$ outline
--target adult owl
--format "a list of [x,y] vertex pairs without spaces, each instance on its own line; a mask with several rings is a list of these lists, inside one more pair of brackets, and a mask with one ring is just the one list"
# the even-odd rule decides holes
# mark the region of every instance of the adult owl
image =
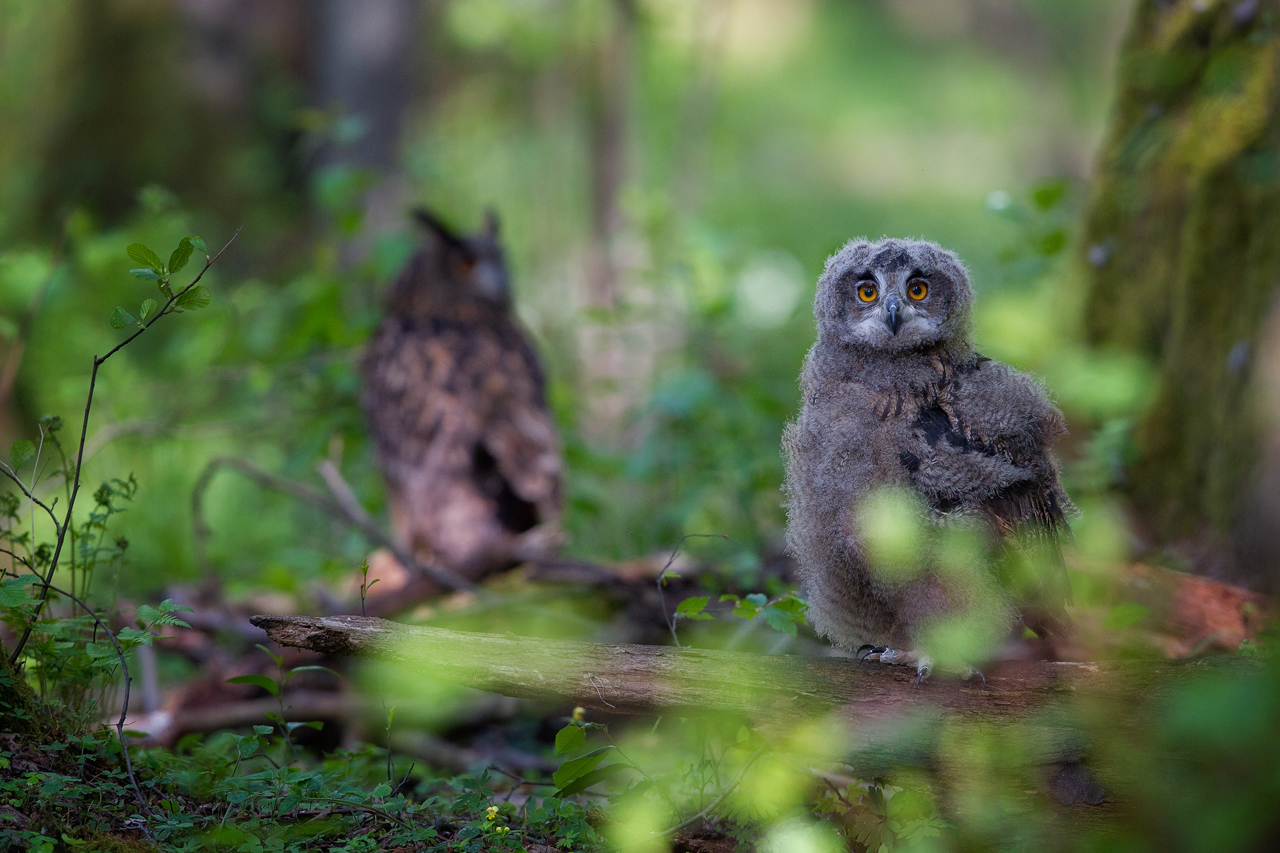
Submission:
[[497,218],[491,213],[481,234],[459,236],[430,212],[416,212],[425,232],[421,246],[389,289],[384,317],[364,355],[362,403],[388,489],[393,526],[400,543],[423,562],[434,562],[472,579],[541,554],[553,543],[561,504],[561,460],[556,432],[547,409],[544,376],[532,343],[513,315],[508,272],[499,240]]
[[1064,419],[1035,379],[978,354],[971,343],[971,306],[975,298],[967,272],[957,256],[928,241],[853,240],[828,259],[813,302],[818,334],[801,374],[802,412],[784,433],[789,548],[797,560],[813,626],[839,648],[886,662],[915,665],[922,680],[939,660],[958,670],[990,658],[1009,633],[1024,626],[1044,636],[1064,627],[1070,591],[1058,544],[1075,509],[1062,486],[1049,448],[1065,431]]

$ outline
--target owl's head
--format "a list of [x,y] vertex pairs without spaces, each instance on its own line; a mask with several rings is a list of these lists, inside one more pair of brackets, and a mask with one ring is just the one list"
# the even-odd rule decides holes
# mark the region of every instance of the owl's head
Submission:
[[496,213],[491,210],[486,213],[484,229],[473,235],[458,235],[429,210],[417,209],[414,215],[426,229],[429,243],[434,243],[434,250],[425,254],[429,256],[434,267],[427,277],[435,287],[448,291],[437,295],[456,298],[477,298],[505,308],[510,304],[510,283],[504,255],[499,239],[499,226]]
[[819,282],[814,307],[820,340],[875,352],[904,353],[936,346],[967,346],[970,334],[970,310],[974,296],[968,273],[956,255],[932,242],[884,238],[876,242],[854,239],[829,258]]

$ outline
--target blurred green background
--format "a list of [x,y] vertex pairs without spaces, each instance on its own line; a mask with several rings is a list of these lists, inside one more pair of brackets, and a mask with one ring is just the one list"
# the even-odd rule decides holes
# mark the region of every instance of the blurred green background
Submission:
[[[204,492],[207,554],[198,547],[192,495],[211,459],[238,456],[291,479],[316,481],[317,462],[333,460],[373,515],[385,520],[385,500],[358,404],[360,350],[380,318],[380,296],[419,240],[407,212],[422,204],[469,232],[489,207],[500,213],[519,315],[538,343],[566,456],[568,555],[596,563],[647,562],[646,591],[671,550],[683,542],[706,590],[786,592],[779,436],[799,405],[796,377],[814,334],[809,305],[823,260],[852,236],[925,236],[957,251],[974,273],[978,349],[1041,377],[1066,414],[1072,433],[1056,447],[1068,489],[1083,511],[1067,554],[1083,656],[1148,658],[1259,651],[1260,608],[1241,590],[1225,610],[1253,634],[1169,634],[1171,602],[1216,589],[1177,569],[1213,567],[1156,548],[1132,503],[1137,425],[1160,388],[1179,384],[1153,348],[1112,346],[1085,318],[1113,296],[1146,321],[1145,298],[1201,293],[1154,261],[1141,227],[1147,212],[1198,211],[1208,232],[1236,208],[1262,232],[1280,222],[1277,3],[1144,0],[1124,63],[1119,46],[1136,4],[1114,0],[77,0],[56,4],[0,0],[0,444],[36,438],[39,417],[62,415],[64,445],[76,442],[92,360],[125,336],[108,322],[117,304],[134,313],[155,286],[130,276],[125,246],[140,240],[164,254],[185,235],[200,235],[214,251],[239,234],[208,276],[212,306],[159,323],[103,368],[87,433],[86,485],[136,474],[138,494],[111,530],[129,539],[123,562],[96,576],[98,602],[156,600],[173,587],[216,579],[238,610],[319,612],[323,589],[348,593],[372,544],[313,508],[223,471]],[[1116,708],[1071,703],[1066,721],[1092,736],[1092,765],[1128,803],[1123,832],[1091,849],[1274,849],[1280,678],[1234,663],[1214,676],[1150,694],[1144,732],[1113,726]],[[965,767],[951,793],[974,806],[942,843],[877,828],[898,849],[1069,848],[1046,802],[1022,796],[1042,780],[1017,725],[995,731],[944,725],[921,747]],[[1280,446],[1252,413],[1252,365],[1280,364],[1280,326],[1265,335],[1258,305],[1272,293],[1280,256],[1252,267],[1254,303],[1237,298],[1243,276],[1199,279],[1230,297],[1212,303],[1231,322],[1207,345],[1191,334],[1183,352],[1205,366],[1196,381],[1231,397],[1220,411],[1193,395],[1166,397],[1167,423],[1220,419],[1258,439],[1280,495]],[[802,817],[773,829],[777,849],[834,850],[834,830],[808,823],[810,801],[849,816],[788,754],[832,749],[830,735],[799,727],[744,785],[747,800]],[[1204,103],[1241,142],[1230,155],[1252,170],[1244,200],[1152,194],[1143,170],[1183,176],[1164,159]],[[492,585],[516,614],[439,609],[430,615],[446,626],[607,638],[607,607],[504,578]],[[891,784],[875,781],[876,825],[942,826],[921,770],[895,768]],[[627,731],[637,753],[685,772],[709,740],[648,731]],[[1258,117],[1232,111],[1257,53],[1268,81],[1256,136],[1234,132]],[[741,641],[736,619],[681,623],[681,639],[697,646]],[[545,722],[527,709],[501,737],[549,753]],[[656,818],[623,798],[619,826]],[[1194,229],[1169,228],[1165,243],[1196,245]],[[169,662],[166,683],[194,675],[195,664]],[[784,648],[760,622],[754,650]],[[1259,511],[1263,531],[1280,515],[1279,498]],[[378,673],[366,671],[365,692],[383,694]],[[1261,375],[1273,407],[1280,376]],[[1257,241],[1249,258],[1270,254],[1275,239]],[[719,757],[748,740],[730,731]],[[891,786],[911,796],[884,804]],[[1224,476],[1219,491],[1246,491]]]
[[[956,250],[971,268],[979,291],[978,344],[988,354],[1043,373],[1077,428],[1065,456],[1097,461],[1081,448],[1094,427],[1129,413],[1144,390],[1141,365],[1114,370],[1073,345],[1079,294],[1063,261],[1108,109],[1115,56],[1129,4],[1110,0],[830,0],[739,0],[379,2],[360,28],[341,21],[340,4],[85,0],[52,6],[0,0],[0,304],[6,348],[24,345],[12,392],[3,401],[3,438],[34,437],[33,419],[54,412],[77,424],[91,357],[121,337],[105,321],[117,303],[133,310],[151,285],[129,277],[123,247],[136,239],[163,248],[194,232],[216,247],[244,228],[212,275],[213,307],[150,332],[104,370],[90,432],[89,481],[133,471],[143,486],[120,528],[132,544],[119,588],[137,596],[198,575],[188,495],[208,458],[236,454],[297,478],[334,453],[370,508],[382,497],[356,403],[358,350],[378,318],[378,295],[416,241],[405,212],[425,203],[462,228],[474,228],[487,205],[500,212],[521,316],[540,344],[568,459],[570,552],[600,560],[646,556],[690,533],[726,533],[739,544],[728,562],[747,573],[781,553],[779,432],[798,407],[795,376],[814,332],[808,304],[825,257],[854,235],[925,236]],[[304,507],[223,475],[209,491],[210,562],[233,590],[302,592],[313,578],[349,573],[367,546]]]

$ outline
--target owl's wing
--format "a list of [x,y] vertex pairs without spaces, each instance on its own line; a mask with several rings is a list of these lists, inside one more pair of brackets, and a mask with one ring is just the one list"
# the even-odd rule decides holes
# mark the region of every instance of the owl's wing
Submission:
[[[541,516],[559,506],[561,465],[555,431],[546,408],[543,377],[536,356],[521,332],[507,317],[489,318],[483,323],[438,318],[413,324],[390,316],[382,325],[367,349],[363,369],[365,380],[363,402],[368,423],[387,477],[393,483],[429,466],[443,476],[466,474],[476,479],[477,488],[502,502],[507,493],[536,507]],[[517,528],[532,525],[516,521]]]
[[1049,622],[1059,620],[1062,606],[1071,600],[1059,543],[1063,536],[1069,536],[1068,516],[1074,510],[1061,485],[1049,447],[1066,430],[1061,414],[1038,385],[1028,377],[996,362],[984,361],[956,377],[937,402],[920,408],[912,429],[912,439],[899,457],[910,479],[938,511],[977,510],[1002,542],[1001,568],[1006,584],[1027,604],[1034,621]]
[[520,498],[538,506],[544,515],[558,511],[561,499],[562,464],[557,434],[546,404],[545,380],[535,352],[524,333],[512,320],[504,318],[488,330],[493,336],[495,362],[487,372],[481,393],[486,414],[483,425],[483,442],[498,471]]

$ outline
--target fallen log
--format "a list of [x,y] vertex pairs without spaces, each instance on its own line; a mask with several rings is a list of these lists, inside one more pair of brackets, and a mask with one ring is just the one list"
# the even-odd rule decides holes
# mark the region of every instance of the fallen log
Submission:
[[[945,792],[966,792],[974,778],[999,766],[1006,805],[1017,813],[1035,814],[1039,804],[1053,802],[1053,825],[1070,832],[1109,827],[1123,809],[1107,790],[1107,773],[1096,777],[1090,735],[1100,718],[1112,738],[1138,734],[1154,723],[1163,695],[1202,675],[1262,670],[1259,659],[1222,657],[1179,660],[1002,663],[986,671],[986,684],[936,677],[917,686],[913,669],[835,657],[820,658],[636,645],[614,645],[444,630],[361,617],[255,616],[250,620],[277,643],[330,654],[372,657],[405,663],[414,673],[489,692],[616,712],[697,715],[716,711],[752,724],[766,736],[790,733],[807,720],[818,727],[818,761],[840,758],[862,778],[883,777],[904,766],[925,767]],[[973,807],[964,797],[950,795],[948,808],[959,815]],[[982,744],[1002,743],[1005,757],[993,765]]]
[[1019,718],[1057,701],[1085,695],[1102,697],[1136,709],[1149,703],[1127,700],[1150,699],[1202,672],[1257,668],[1256,659],[1223,657],[1182,660],[1107,661],[1084,663],[1044,662],[1001,663],[986,671],[986,684],[936,677],[917,686],[913,669],[835,657],[820,658],[636,645],[614,645],[445,630],[354,616],[254,616],[249,620],[277,643],[330,654],[375,657],[407,663],[441,680],[509,696],[549,700],[620,713],[664,712],[672,710],[729,712],[762,724],[793,723],[798,717],[820,716],[838,708],[853,721],[870,722],[927,706],[954,718],[996,722]]

